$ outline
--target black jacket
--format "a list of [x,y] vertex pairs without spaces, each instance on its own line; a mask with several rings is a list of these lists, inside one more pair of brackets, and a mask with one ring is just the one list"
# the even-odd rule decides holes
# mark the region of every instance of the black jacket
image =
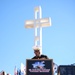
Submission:
[[43,58],[47,59],[49,58],[45,55],[41,55],[39,56],[35,56],[31,59],[42,59]]

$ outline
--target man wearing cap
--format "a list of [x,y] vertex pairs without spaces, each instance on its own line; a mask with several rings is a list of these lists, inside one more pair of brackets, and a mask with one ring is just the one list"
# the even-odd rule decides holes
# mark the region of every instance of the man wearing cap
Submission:
[[[33,48],[35,55],[32,59],[50,59],[45,55],[41,55],[40,50],[40,48],[39,47],[35,47]],[[55,70],[56,68],[56,72],[58,67],[59,66],[56,66],[58,65],[53,62],[53,69]]]
[[41,55],[40,50],[40,48],[38,47],[34,47],[36,48],[33,48],[35,56],[31,59],[47,59],[49,58],[45,55]]

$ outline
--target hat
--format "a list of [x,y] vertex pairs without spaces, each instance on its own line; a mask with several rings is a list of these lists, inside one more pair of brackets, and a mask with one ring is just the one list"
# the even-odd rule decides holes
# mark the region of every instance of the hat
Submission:
[[40,50],[40,47],[36,46],[35,47],[34,45],[33,50]]

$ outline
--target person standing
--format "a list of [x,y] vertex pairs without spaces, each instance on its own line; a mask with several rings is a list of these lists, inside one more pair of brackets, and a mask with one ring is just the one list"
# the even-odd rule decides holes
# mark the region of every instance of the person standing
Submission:
[[34,47],[36,48],[33,48],[35,56],[31,59],[49,59],[47,55],[44,55],[40,53],[40,48],[38,47]]

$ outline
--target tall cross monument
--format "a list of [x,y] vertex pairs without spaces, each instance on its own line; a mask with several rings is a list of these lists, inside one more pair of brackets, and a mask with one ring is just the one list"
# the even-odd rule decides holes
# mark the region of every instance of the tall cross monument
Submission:
[[25,23],[25,28],[34,28],[35,32],[34,37],[34,46],[32,47],[36,47],[36,46],[40,48],[41,55],[42,53],[42,27],[46,27],[51,26],[51,18],[42,18],[42,11],[41,6],[37,6],[39,7],[35,7],[34,10],[34,20],[26,20]]

